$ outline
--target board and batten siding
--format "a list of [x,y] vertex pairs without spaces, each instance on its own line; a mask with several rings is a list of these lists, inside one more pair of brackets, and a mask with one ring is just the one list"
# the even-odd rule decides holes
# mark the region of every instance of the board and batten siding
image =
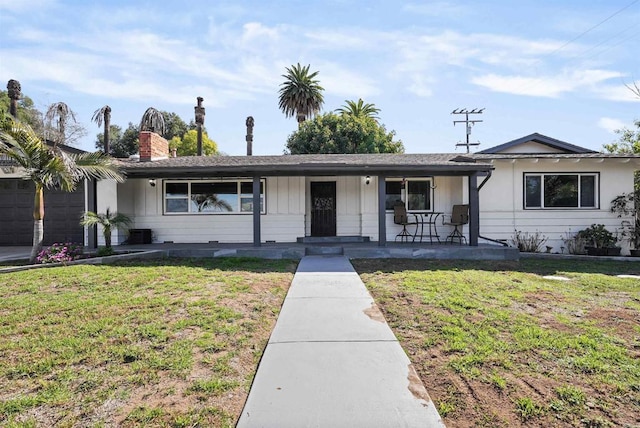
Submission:
[[[615,233],[624,218],[618,218],[616,214],[610,212],[610,203],[617,195],[633,191],[633,175],[635,170],[640,168],[634,161],[614,159],[584,159],[519,159],[497,160],[493,162],[495,169],[490,179],[480,191],[480,236],[511,242],[515,231],[533,233],[538,232],[548,238],[546,245],[552,247],[551,252],[559,252],[564,245],[561,239],[593,224],[604,224],[608,230]],[[599,209],[524,209],[524,173],[571,173],[599,173]],[[623,254],[628,250],[623,244]]]
[[[433,179],[433,211],[443,214],[437,218],[437,232],[441,241],[445,240],[447,235],[453,230],[453,227],[444,225],[443,221],[449,221],[451,216],[453,205],[468,203],[468,195],[465,189],[467,188],[466,183],[467,177],[460,177],[436,176],[431,178]],[[402,226],[398,225],[394,223],[394,216],[392,211],[386,211],[386,237],[388,242],[394,242],[396,237],[402,230]],[[371,221],[376,223],[372,225],[377,229],[377,193],[375,195],[375,205],[374,217]],[[415,226],[408,226],[407,229],[412,235],[415,230]],[[468,236],[468,231],[466,227],[463,227],[463,233]],[[409,215],[409,220],[413,221],[412,215]],[[377,240],[377,230],[375,234]],[[377,190],[377,182],[375,185]]]
[[[253,243],[253,217],[251,213],[233,214],[178,214],[164,215],[163,200],[163,180],[157,180],[155,187],[150,186],[148,179],[130,179],[123,183],[112,186],[117,188],[117,195],[112,194],[113,190],[103,182],[99,189],[99,209],[101,213],[107,207],[130,216],[134,221],[130,228],[143,229],[151,229],[154,243],[172,242],[177,243],[207,243],[211,242],[230,243]],[[266,181],[266,198],[267,214],[261,216],[261,241],[294,242],[296,238],[304,235],[304,177],[268,177]],[[114,244],[124,242],[127,237],[127,230],[114,232],[113,240]],[[103,245],[103,239],[99,237],[99,245]]]

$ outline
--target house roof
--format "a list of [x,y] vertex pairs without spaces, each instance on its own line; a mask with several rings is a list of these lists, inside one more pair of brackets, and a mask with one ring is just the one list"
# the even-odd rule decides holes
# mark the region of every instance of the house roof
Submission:
[[488,172],[494,168],[490,163],[479,162],[472,158],[460,158],[459,154],[311,154],[305,155],[253,156],[191,156],[170,158],[148,162],[121,160],[120,164],[129,178],[204,177],[254,176],[312,176],[335,175],[361,175],[410,176],[441,175],[464,176],[479,172]]
[[496,146],[477,152],[477,154],[499,154],[503,152],[526,143],[533,142],[538,143],[566,154],[577,154],[598,153],[598,152],[578,146],[559,140],[538,133],[535,133],[516,139],[500,145]]

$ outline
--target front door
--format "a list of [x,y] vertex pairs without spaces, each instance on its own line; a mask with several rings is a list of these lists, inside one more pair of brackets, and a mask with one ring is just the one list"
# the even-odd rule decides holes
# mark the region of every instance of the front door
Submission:
[[336,236],[336,182],[311,182],[311,236]]

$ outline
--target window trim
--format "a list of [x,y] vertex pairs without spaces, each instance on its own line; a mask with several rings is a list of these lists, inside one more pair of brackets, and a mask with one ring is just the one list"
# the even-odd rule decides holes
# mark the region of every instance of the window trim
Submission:
[[[572,210],[578,210],[582,211],[587,210],[600,210],[600,172],[578,171],[580,172],[523,172],[522,205],[522,210],[563,210],[567,211]],[[578,206],[574,207],[548,207],[544,206],[544,194],[545,176],[577,176],[578,182],[578,193],[577,198]],[[537,176],[541,177],[541,181],[540,206],[530,207],[527,206],[526,194],[527,178],[530,176]],[[584,207],[580,206],[581,200],[581,177],[584,176],[595,177],[594,190],[594,206]]]
[[[254,211],[241,211],[243,195],[247,194],[242,192],[242,183],[249,183],[253,185],[253,178],[232,178],[230,179],[166,179],[162,181],[162,189],[163,215],[173,216],[180,215],[252,215]],[[233,211],[229,212],[219,211],[191,212],[193,211],[181,212],[171,212],[167,210],[167,200],[187,200],[187,204],[189,211],[191,207],[192,184],[211,183],[229,183],[233,181],[236,185],[236,194],[238,211]],[[187,194],[186,198],[182,197],[167,197],[166,185],[176,183],[187,184]],[[267,202],[266,193],[266,178],[260,179],[262,190],[261,194],[262,206],[260,214],[263,215],[267,213],[266,206]]]
[[[401,188],[401,198],[408,213],[417,213],[434,212],[434,189],[436,188],[435,183],[434,185],[435,180],[433,176],[426,176],[424,177],[415,177],[403,178],[399,177],[387,178],[385,180],[385,187],[387,182],[400,182],[405,181],[405,185],[404,188]],[[430,208],[422,210],[409,210],[408,205],[408,183],[411,181],[424,181],[429,182],[429,196]],[[385,213],[393,213],[393,208],[389,209],[385,209]],[[385,189],[385,200],[387,194]]]

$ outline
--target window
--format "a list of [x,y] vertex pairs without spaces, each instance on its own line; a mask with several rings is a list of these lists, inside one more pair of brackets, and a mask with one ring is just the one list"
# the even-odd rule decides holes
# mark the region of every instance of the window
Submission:
[[386,210],[393,210],[393,206],[398,202],[403,203],[408,211],[432,211],[432,193],[433,191],[432,178],[425,178],[419,179],[390,179],[386,181],[386,185],[385,206]]
[[[165,182],[165,214],[208,214],[231,213],[253,213],[253,182],[248,180],[202,181],[195,181]],[[260,184],[260,200],[261,212],[264,213],[264,179]]]
[[572,208],[582,208],[589,209],[598,208],[598,196],[597,194],[599,177],[597,173],[580,173],[576,174],[566,173],[558,174],[525,174],[524,205],[525,209],[549,209]]

